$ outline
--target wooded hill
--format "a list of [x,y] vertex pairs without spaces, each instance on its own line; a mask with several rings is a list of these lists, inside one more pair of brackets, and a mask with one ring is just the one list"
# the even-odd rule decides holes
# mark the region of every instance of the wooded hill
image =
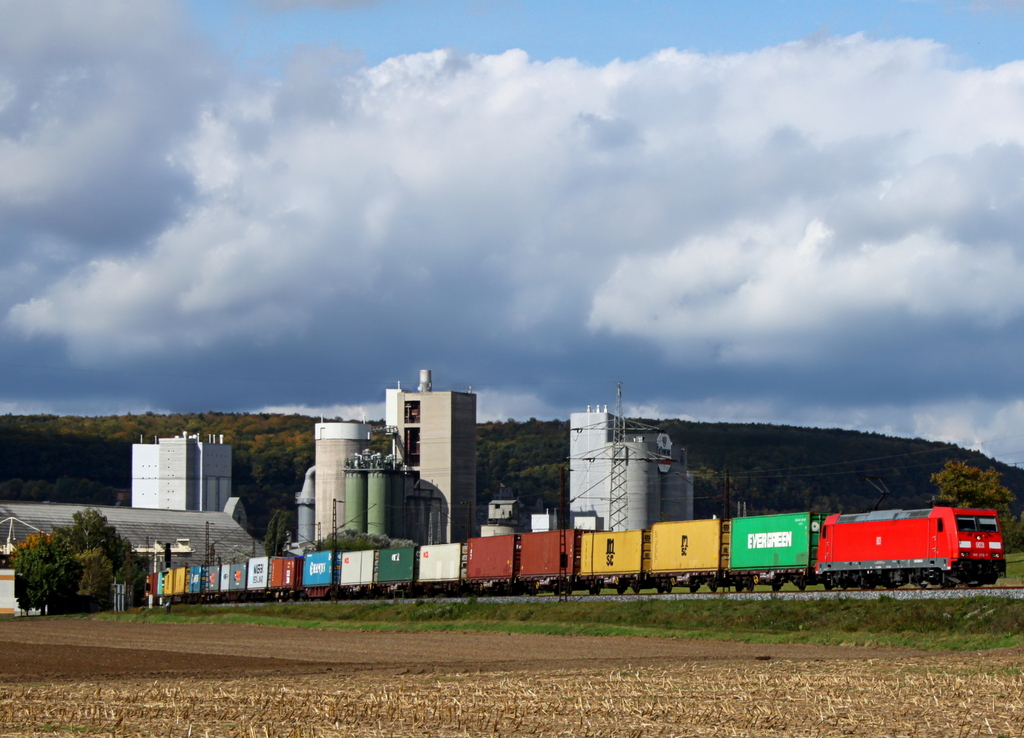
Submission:
[[[928,479],[950,458],[1003,472],[1003,483],[1024,501],[1024,470],[1002,464],[968,450],[947,444],[851,431],[751,424],[697,423],[674,420],[641,420],[660,427],[688,451],[690,469],[696,473],[695,513],[699,518],[721,513],[725,470],[730,472],[732,500],[746,502],[748,514],[808,510],[827,512],[871,509],[880,495],[862,477],[882,476],[891,493],[881,508],[927,507],[936,491]],[[274,510],[294,510],[294,498],[314,457],[313,425],[318,419],[304,415],[205,413],[94,417],[0,416],[0,499],[115,504],[117,491],[131,489],[131,443],[190,432],[201,436],[222,433],[233,448],[233,489],[244,501],[254,533],[261,536]],[[568,424],[564,421],[485,422],[478,426],[478,503],[485,504],[504,485],[513,489],[527,505],[557,506],[560,467],[568,456]],[[381,450],[391,447],[383,437],[374,442]]]

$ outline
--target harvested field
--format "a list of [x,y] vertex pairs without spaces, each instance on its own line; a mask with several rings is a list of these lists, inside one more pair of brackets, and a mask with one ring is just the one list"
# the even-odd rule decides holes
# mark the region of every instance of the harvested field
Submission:
[[475,736],[479,735],[656,736],[933,736],[1020,735],[1024,725],[1021,677],[1007,674],[954,673],[891,662],[761,662],[746,665],[692,664],[667,669],[581,670],[571,672],[408,675],[398,678],[375,674],[237,680],[219,684],[203,680],[92,685],[6,686],[0,688],[0,736],[30,736],[64,730],[131,736]]
[[657,639],[532,636],[464,633],[371,633],[246,626],[119,623],[69,619],[0,622],[0,639],[6,644],[0,686],[0,736],[35,736],[69,732],[125,736],[264,736],[481,736],[485,735],[644,736],[1019,736],[1024,734],[1024,681],[1020,651],[957,654],[853,648],[675,641]]

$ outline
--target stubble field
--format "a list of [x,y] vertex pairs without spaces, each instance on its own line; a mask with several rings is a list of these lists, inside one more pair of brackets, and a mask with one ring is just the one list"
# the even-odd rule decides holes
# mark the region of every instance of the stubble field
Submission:
[[127,736],[453,736],[504,735],[627,736],[975,736],[1024,734],[1024,681],[1019,650],[950,654],[891,649],[726,643],[649,638],[612,638],[480,633],[327,631],[283,627],[109,622],[85,619],[0,621],[0,736],[28,736],[76,733]]

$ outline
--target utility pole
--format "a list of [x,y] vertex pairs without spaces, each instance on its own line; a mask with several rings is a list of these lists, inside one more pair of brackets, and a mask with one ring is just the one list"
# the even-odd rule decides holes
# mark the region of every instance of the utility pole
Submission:
[[568,554],[567,547],[568,523],[569,519],[568,498],[566,487],[565,466],[559,466],[560,478],[559,505],[558,519],[560,546],[558,595],[560,601],[566,601],[569,593]]
[[724,512],[723,519],[728,520],[732,518],[730,496],[730,477],[728,468],[726,468],[725,473],[724,496]]

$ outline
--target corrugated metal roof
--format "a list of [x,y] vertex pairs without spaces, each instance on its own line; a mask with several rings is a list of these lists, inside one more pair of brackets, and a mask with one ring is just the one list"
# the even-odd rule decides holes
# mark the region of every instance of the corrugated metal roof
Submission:
[[194,552],[191,557],[174,557],[182,562],[189,558],[201,563],[208,535],[215,557],[225,563],[244,560],[256,553],[262,555],[262,545],[254,538],[227,512],[202,512],[56,503],[32,503],[0,500],[0,522],[12,517],[16,520],[0,524],[0,539],[6,540],[11,530],[17,540],[22,540],[36,528],[49,532],[55,527],[71,525],[73,514],[91,508],[97,510],[115,527],[120,535],[130,540],[134,547],[151,546],[156,542],[172,544],[181,539],[188,539]]

